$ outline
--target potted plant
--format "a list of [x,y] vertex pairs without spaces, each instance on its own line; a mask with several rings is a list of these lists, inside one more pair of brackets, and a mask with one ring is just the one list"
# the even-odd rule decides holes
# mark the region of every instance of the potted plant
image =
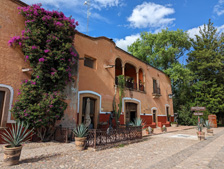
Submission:
[[211,129],[211,124],[208,119],[207,121],[206,119],[205,126],[207,129],[207,133],[213,135],[213,129]]
[[142,127],[142,134],[143,136],[148,135],[147,133],[149,132],[145,130],[147,129],[144,129],[145,125],[145,124],[141,118],[135,118],[134,121],[129,123],[129,126],[141,127],[140,126]]
[[88,127],[86,127],[83,123],[81,124],[73,130],[73,132],[75,136],[75,141],[76,149],[80,151],[85,149],[85,146],[88,133]]
[[163,132],[167,132],[167,129],[165,125],[164,124],[161,128],[162,133]]
[[205,140],[205,132],[201,131],[203,130],[203,124],[201,123],[200,122],[197,126],[197,131],[198,129],[197,135],[199,140]]
[[171,122],[171,127],[177,127],[178,123],[176,122]]
[[22,148],[22,143],[29,140],[33,134],[33,129],[29,130],[29,126],[28,124],[24,125],[24,122],[22,122],[18,121],[17,123],[12,125],[12,128],[7,129],[3,130],[6,131],[2,133],[1,136],[5,143],[7,143],[8,144],[3,147],[4,151],[4,165],[7,166],[15,165],[19,163],[20,156]]
[[148,128],[149,134],[152,134],[154,130],[153,128],[149,126]]
[[142,136],[146,136],[149,135],[149,131],[148,128],[144,128],[142,131]]

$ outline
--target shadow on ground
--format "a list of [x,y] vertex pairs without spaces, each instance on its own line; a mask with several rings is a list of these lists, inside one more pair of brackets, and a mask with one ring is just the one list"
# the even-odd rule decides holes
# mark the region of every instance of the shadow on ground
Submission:
[[28,158],[21,160],[19,164],[28,163],[32,163],[37,162],[42,160],[46,160],[44,161],[49,160],[52,158],[54,158],[62,155],[59,153],[58,154],[50,155],[42,155],[38,157]]

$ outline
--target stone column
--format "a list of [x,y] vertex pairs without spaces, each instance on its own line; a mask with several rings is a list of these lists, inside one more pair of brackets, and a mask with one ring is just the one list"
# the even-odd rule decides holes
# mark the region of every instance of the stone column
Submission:
[[145,73],[143,73],[143,80],[144,92],[145,90]]
[[137,89],[139,92],[139,72],[140,71],[136,70],[137,80]]
[[122,75],[125,76],[125,65],[122,65]]

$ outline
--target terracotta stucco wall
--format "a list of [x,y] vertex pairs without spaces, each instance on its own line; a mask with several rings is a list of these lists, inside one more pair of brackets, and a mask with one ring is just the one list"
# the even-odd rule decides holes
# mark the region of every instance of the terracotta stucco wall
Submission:
[[13,48],[8,46],[8,42],[10,39],[10,37],[17,36],[21,35],[21,32],[24,28],[24,19],[20,14],[19,16],[17,7],[22,6],[18,3],[15,3],[9,0],[1,0],[0,15],[0,85],[5,85],[9,86],[13,89],[14,93],[13,98],[13,102],[15,101],[17,96],[18,90],[22,81],[22,80],[27,79],[30,77],[30,73],[24,73],[22,72],[22,68],[28,68],[29,64],[24,61],[24,56],[20,49],[18,48]]
[[[18,91],[20,87],[23,80],[30,78],[31,72],[27,72],[23,73],[21,68],[30,68],[29,62],[25,62],[24,55],[20,47],[13,48],[8,46],[8,42],[10,39],[10,37],[16,36],[20,36],[22,31],[25,27],[25,21],[23,17],[18,14],[18,7],[25,6],[22,2],[11,0],[1,0],[0,15],[0,86],[10,86],[13,91],[13,104],[16,100],[18,95]],[[78,97],[77,92],[77,88],[76,90],[78,78],[78,59],[76,63],[72,68],[72,75],[75,81],[68,84],[66,88],[65,93],[67,96],[67,100],[68,106],[62,121],[58,123],[66,127],[74,127],[76,119],[77,113],[76,115],[77,97]]]
[[[105,70],[104,66],[109,65],[115,65],[116,58],[120,58],[122,61],[122,65],[125,65],[125,63],[129,63],[134,66],[137,70],[142,69],[145,76],[145,92],[133,91],[126,90],[125,97],[133,98],[139,100],[141,103],[141,114],[152,114],[152,108],[157,108],[157,112],[159,116],[166,116],[165,105],[169,105],[170,109],[170,114],[173,115],[173,106],[172,99],[169,99],[168,94],[172,94],[171,87],[171,83],[169,78],[162,72],[150,66],[131,56],[127,53],[115,47],[115,44],[111,40],[104,37],[94,38],[84,35],[78,32],[75,37],[75,47],[81,59],[87,56],[96,59],[96,68],[94,69],[84,66],[84,60],[80,60],[79,73],[79,91],[83,91],[88,90],[95,92],[101,95],[101,102],[102,100],[101,109],[102,112],[108,112],[112,111],[112,104],[113,98],[115,91],[115,67],[106,69]],[[153,89],[153,78],[159,81],[159,85],[161,90],[161,94],[162,96],[156,99],[152,97]],[[116,98],[118,103],[118,96],[117,98]]]

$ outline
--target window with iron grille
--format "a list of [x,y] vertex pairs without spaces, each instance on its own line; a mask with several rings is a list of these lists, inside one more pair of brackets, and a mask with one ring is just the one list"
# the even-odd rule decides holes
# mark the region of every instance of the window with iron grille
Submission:
[[156,94],[161,94],[160,89],[158,83],[159,82],[155,79],[153,79],[153,93]]
[[84,64],[84,66],[88,66],[87,67],[95,69],[95,59],[89,57],[85,57]]

